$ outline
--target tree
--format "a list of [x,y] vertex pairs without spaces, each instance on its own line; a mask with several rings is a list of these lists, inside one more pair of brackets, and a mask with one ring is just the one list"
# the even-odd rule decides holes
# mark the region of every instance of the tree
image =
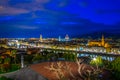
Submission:
[[37,54],[33,57],[32,61],[34,62],[38,61],[37,62],[43,59],[43,56],[38,54]]
[[99,57],[92,59],[94,60],[91,60],[90,64],[97,67],[98,70],[98,68],[103,66],[103,61],[101,56],[97,56]]
[[113,74],[115,78],[115,80],[120,80],[120,63],[119,65],[120,61],[120,57],[117,58],[111,62],[111,69],[113,70],[114,74]]
[[65,60],[68,60],[68,53],[64,53],[63,56],[64,59],[65,57]]
[[1,75],[0,80],[14,80],[9,78],[8,78],[4,76],[2,76]]
[[13,59],[13,60],[16,65],[16,56],[17,50],[12,50],[10,55]]
[[10,58],[5,58],[4,60],[4,64],[10,64],[10,60],[11,62]]
[[64,53],[63,56],[64,59],[65,57],[65,60],[74,61],[76,61],[77,55],[74,53]]
[[1,56],[0,57],[0,64],[1,64],[3,60]]
[[103,65],[103,61],[101,56],[97,56],[99,57],[92,59],[94,60],[91,60],[90,64],[96,67],[96,69],[93,68],[94,70],[93,74],[94,78],[98,78],[99,77],[99,73],[100,75],[102,71],[101,68]]

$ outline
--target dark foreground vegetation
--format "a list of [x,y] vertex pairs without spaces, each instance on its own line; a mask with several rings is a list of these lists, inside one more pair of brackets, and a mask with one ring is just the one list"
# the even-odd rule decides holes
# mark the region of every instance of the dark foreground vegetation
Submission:
[[[83,78],[80,80],[84,79],[85,80],[120,80],[120,66],[119,61],[120,63],[120,57],[117,58],[112,61],[108,61],[101,58],[103,57],[99,56],[94,59],[92,59],[88,56],[84,57],[77,57],[77,54],[75,53],[70,52],[70,51],[63,53],[56,53],[53,51],[48,51],[34,52],[30,54],[29,55],[29,51],[27,51],[25,55],[24,53],[24,63],[26,67],[31,65],[40,63],[49,62],[56,62],[60,61],[67,62],[65,61],[70,62],[72,62],[78,64],[78,66],[82,64],[86,64],[90,66],[91,67],[91,71],[88,70],[88,71],[84,73]],[[3,74],[15,71],[19,69],[20,69],[21,59],[21,55],[16,53],[19,51],[15,50],[9,50],[5,49],[7,50],[2,49],[2,51],[0,55],[0,74]],[[1,78],[0,76],[0,80],[13,80],[8,78],[7,78],[3,76]],[[60,77],[60,80],[66,80],[68,79],[64,77],[66,76],[62,77]],[[51,64],[50,67],[52,67]],[[79,72],[78,76],[80,74]]]

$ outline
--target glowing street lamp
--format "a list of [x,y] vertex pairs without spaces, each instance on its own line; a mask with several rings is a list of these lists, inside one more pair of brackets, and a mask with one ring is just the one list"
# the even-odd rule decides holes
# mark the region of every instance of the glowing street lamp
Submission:
[[93,58],[94,61],[96,61],[96,58]]

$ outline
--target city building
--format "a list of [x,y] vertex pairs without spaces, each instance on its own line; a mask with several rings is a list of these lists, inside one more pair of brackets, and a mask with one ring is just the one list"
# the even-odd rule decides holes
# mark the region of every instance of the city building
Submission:
[[111,45],[106,42],[105,41],[104,35],[102,35],[102,37],[101,41],[90,41],[88,42],[88,46],[96,46],[107,47],[111,47],[109,46]]
[[40,42],[43,42],[43,39],[41,34],[40,37]]
[[68,34],[66,34],[65,39],[65,41],[69,41],[69,37]]
[[60,35],[58,38],[58,41],[71,41],[67,33],[65,37],[65,38],[62,39]]

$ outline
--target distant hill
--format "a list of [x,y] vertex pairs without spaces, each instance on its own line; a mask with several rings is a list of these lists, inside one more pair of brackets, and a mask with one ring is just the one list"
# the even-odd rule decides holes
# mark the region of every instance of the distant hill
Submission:
[[102,34],[103,35],[107,38],[119,39],[120,37],[120,30],[102,30],[104,31],[99,31],[90,33],[88,34],[80,35],[79,38],[89,38],[96,39],[101,38]]

